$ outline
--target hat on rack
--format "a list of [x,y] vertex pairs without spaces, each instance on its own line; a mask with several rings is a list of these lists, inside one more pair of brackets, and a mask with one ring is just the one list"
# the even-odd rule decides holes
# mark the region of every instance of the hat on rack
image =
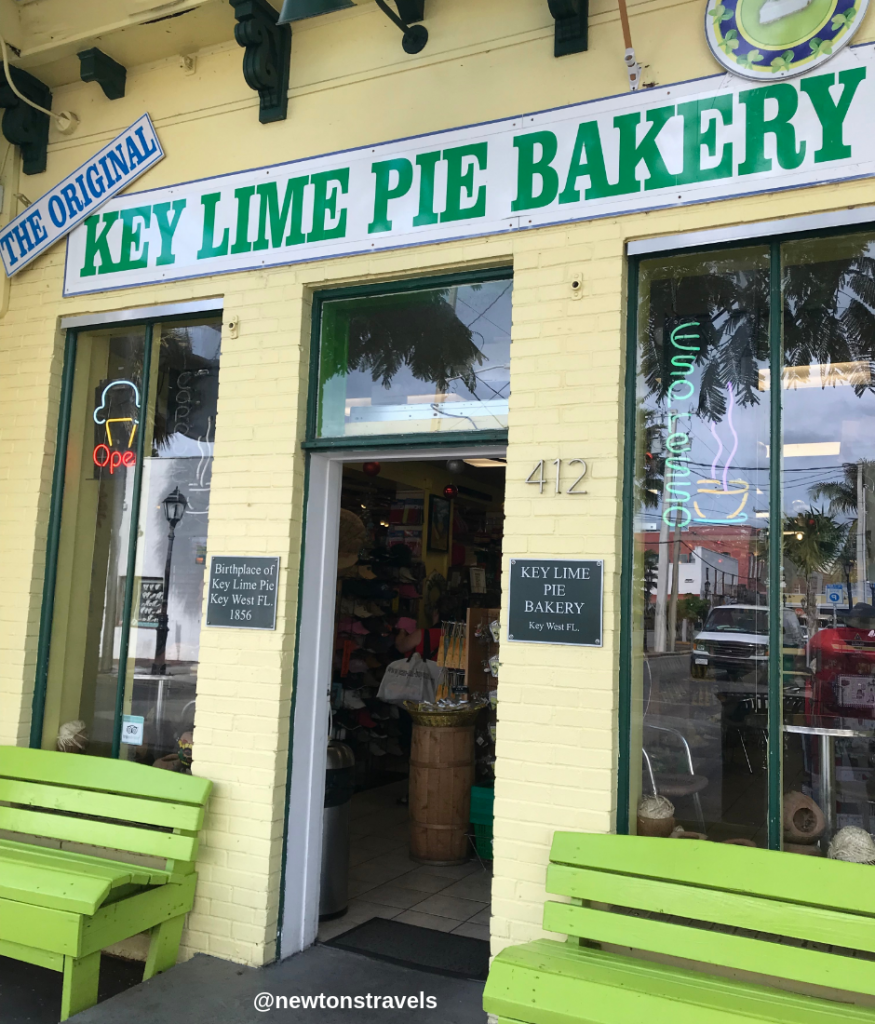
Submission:
[[364,543],[366,535],[366,529],[360,518],[349,510],[341,509],[340,518],[338,569],[346,569],[355,564],[358,560],[360,550]]

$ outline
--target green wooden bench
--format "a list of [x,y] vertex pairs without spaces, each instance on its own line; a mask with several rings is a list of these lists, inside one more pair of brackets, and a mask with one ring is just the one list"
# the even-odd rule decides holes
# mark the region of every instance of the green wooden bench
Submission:
[[[196,881],[197,834],[211,785],[210,781],[123,761],[14,747],[0,747],[0,922],[0,955],[63,972],[61,1021],[96,1003],[101,949],[149,929],[151,933],[144,980],[174,965],[186,914],[192,907]],[[162,866],[153,868],[113,859],[114,850],[160,859]],[[62,849],[57,842],[45,846],[32,837],[102,848],[99,856]]]
[[[547,892],[573,898],[573,903],[547,902],[544,917],[544,929],[568,935],[568,941],[541,940],[504,949],[493,961],[484,994],[484,1007],[504,1024],[724,1024],[741,1021],[772,1021],[784,1024],[874,1024],[875,1010],[834,1000],[826,989],[875,997],[875,958],[864,954],[875,954],[875,867],[710,842],[627,836],[555,833],[547,879]],[[780,987],[787,982],[819,987],[814,995],[792,993]],[[707,964],[745,973],[744,981],[709,973]],[[692,964],[662,963],[635,954],[664,954]]]

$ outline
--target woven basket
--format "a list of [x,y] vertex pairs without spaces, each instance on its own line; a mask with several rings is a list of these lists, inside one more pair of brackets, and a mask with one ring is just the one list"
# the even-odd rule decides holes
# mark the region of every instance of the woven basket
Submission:
[[411,715],[415,724],[432,727],[463,726],[472,725],[483,706],[479,705],[455,709],[446,709],[436,710],[427,706],[423,708],[419,703],[411,701],[404,701],[404,707]]

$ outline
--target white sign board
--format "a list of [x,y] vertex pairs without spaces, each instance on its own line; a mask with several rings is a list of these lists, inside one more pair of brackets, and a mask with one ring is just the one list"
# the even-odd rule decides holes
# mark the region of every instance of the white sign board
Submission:
[[[73,229],[162,158],[164,154],[148,114],[144,115],[101,150],[91,159],[34,202],[0,231],[0,253],[7,276],[12,276]],[[137,229],[123,223],[122,228],[133,234]]]
[[69,235],[64,294],[70,295],[470,237],[875,175],[875,74],[872,44],[848,49],[807,76],[760,85],[727,74],[463,128],[240,172],[117,198]]
[[127,744],[141,746],[144,742],[144,716],[124,715],[122,721],[121,742]]

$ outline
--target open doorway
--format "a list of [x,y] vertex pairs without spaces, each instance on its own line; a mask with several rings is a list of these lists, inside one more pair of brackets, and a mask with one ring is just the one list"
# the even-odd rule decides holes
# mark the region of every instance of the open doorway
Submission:
[[[328,803],[348,796],[348,840],[336,834],[327,807],[321,874],[318,940],[328,942],[374,919],[399,922],[453,935],[488,940],[491,891],[491,813],[494,767],[505,464],[501,456],[456,456],[450,451],[441,457],[345,462],[342,466],[330,667],[330,746],[328,760]],[[427,666],[434,690],[419,692],[429,707],[455,709],[468,704],[464,726],[426,726],[412,718],[403,683],[409,665]]]

